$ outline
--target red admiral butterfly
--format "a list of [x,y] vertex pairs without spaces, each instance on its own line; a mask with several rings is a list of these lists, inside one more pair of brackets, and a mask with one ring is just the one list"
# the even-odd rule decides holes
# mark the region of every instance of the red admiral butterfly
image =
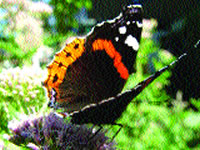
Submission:
[[96,125],[107,124],[116,124],[115,120],[119,118],[133,98],[137,96],[142,90],[172,65],[170,65],[165,67],[137,85],[135,88],[120,94],[121,91],[129,75],[134,72],[133,66],[135,61],[137,52],[139,48],[139,44],[141,36],[142,26],[142,7],[139,5],[130,5],[123,9],[123,12],[117,17],[112,20],[109,20],[95,26],[89,34],[84,38],[77,38],[71,43],[66,45],[60,52],[56,54],[54,60],[48,67],[48,78],[45,80],[44,85],[47,89],[50,100],[49,106],[56,108],[64,108],[64,111],[68,113],[71,118],[72,123],[77,124],[92,123]]

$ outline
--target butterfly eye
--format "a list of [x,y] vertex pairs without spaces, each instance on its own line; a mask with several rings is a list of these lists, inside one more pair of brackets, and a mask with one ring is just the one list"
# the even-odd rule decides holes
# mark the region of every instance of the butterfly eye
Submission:
[[57,94],[54,88],[51,88],[51,92],[50,90],[51,96],[56,97]]

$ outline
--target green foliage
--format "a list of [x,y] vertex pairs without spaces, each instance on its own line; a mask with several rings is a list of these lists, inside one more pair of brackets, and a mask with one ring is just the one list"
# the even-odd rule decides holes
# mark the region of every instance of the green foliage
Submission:
[[[200,114],[195,112],[185,110],[187,104],[182,102],[181,93],[178,92],[176,100],[171,108],[167,107],[167,103],[164,101],[172,99],[166,94],[164,87],[170,83],[166,80],[170,75],[169,71],[163,74],[150,85],[138,96],[134,99],[122,116],[117,122],[125,125],[121,131],[115,139],[118,144],[118,148],[127,150],[136,149],[189,149],[193,147],[200,148],[200,146],[194,141],[198,141],[200,133],[199,129],[200,125]],[[125,89],[129,89],[135,85],[140,81],[146,78],[151,74],[151,70],[147,68],[149,68],[151,61],[156,71],[174,60],[174,58],[166,52],[159,49],[151,40],[147,39],[142,39],[140,50],[136,60],[137,72],[131,76],[126,85]],[[115,133],[118,129],[118,127],[113,127],[112,132]],[[155,57],[150,57],[153,53]],[[194,103],[197,101],[193,99]]]
[[[166,65],[170,64],[174,59],[172,56],[164,51],[159,50],[159,47],[153,43],[153,41],[149,39],[142,39],[141,44],[141,46],[136,59],[136,68],[137,72],[131,75],[126,84],[125,89],[128,89],[133,87],[138,83],[146,78],[155,72],[155,71],[160,69]],[[170,71],[166,71],[165,73],[155,81],[146,88],[139,96],[137,96],[136,100],[143,101],[155,101],[157,102],[169,99],[169,97],[166,93],[164,87],[165,85],[169,84],[168,80],[167,79],[170,75]]]
[[[125,149],[164,149],[162,148],[169,149],[189,149],[189,142],[196,139],[199,139],[199,132],[198,130],[200,119],[199,120],[200,115],[196,113],[192,112],[188,113],[181,110],[176,106],[172,109],[170,109],[164,106],[158,106],[142,103],[144,104],[136,105],[131,104],[122,118],[119,122],[123,122],[124,126],[121,133],[117,136],[116,140],[118,143],[120,149],[127,147],[129,147]],[[191,124],[190,120],[194,120]]]
[[30,50],[28,54],[22,50],[19,46],[15,41],[14,37],[13,36],[9,36],[9,38],[0,38],[0,62],[7,61],[8,61],[12,62],[13,66],[21,66],[24,62],[26,60],[30,60],[34,53],[35,53],[36,49],[34,48]]
[[64,0],[51,0],[50,3],[50,4],[54,6],[54,10],[53,11],[54,15],[56,18],[56,28],[59,33],[67,33],[69,29],[73,27],[74,28],[78,28],[78,24],[76,20],[75,19],[74,15],[83,7],[85,7],[87,9],[91,9],[92,5],[91,1],[89,0],[82,1],[82,0]]
[[44,39],[44,44],[48,46],[53,48],[54,50],[54,52],[58,52],[62,47],[65,43],[64,43],[68,37],[74,36],[75,35],[71,32],[69,32],[66,34],[59,33],[53,34],[45,34]]
[[1,96],[0,107],[1,120],[0,127],[0,143],[1,147],[3,142],[4,147],[10,149],[26,149],[22,147],[18,147],[12,144],[6,140],[10,131],[9,129],[17,126],[17,124],[13,124],[10,122],[14,119],[15,120],[21,120],[26,119],[28,115],[33,114],[40,112],[43,112],[45,109],[47,104],[43,104],[46,102],[44,90],[41,86],[41,77],[43,73],[41,70],[39,73],[34,73],[34,70],[30,68],[22,68],[24,69],[16,68],[13,68],[9,69],[2,69],[0,75],[0,98]]
[[200,110],[200,99],[196,99],[192,98],[190,102],[199,110]]
[[0,128],[0,132],[4,131],[8,132],[8,126],[7,128],[8,124],[8,120],[6,112],[4,106],[3,107],[2,103],[0,103],[0,109],[1,119]]

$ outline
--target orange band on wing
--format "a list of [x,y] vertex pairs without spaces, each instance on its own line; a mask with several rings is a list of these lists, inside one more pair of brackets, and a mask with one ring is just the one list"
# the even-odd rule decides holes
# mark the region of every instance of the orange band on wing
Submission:
[[98,39],[94,41],[92,45],[93,49],[93,51],[100,50],[105,50],[106,52],[113,60],[114,67],[116,68],[118,73],[119,73],[121,78],[126,79],[124,80],[128,79],[129,75],[128,69],[126,67],[123,63],[122,61],[122,57],[118,51],[117,53],[117,51],[114,47],[111,41],[100,39]]
[[59,97],[59,92],[58,88],[61,83],[63,82],[66,72],[67,68],[80,57],[85,50],[84,43],[85,43],[85,39],[76,39],[71,43],[66,45],[60,52],[56,54],[52,63],[47,67],[48,69],[48,77],[44,82],[45,87],[48,89],[48,94],[50,94],[50,90],[53,88],[55,89],[57,93],[57,97]]

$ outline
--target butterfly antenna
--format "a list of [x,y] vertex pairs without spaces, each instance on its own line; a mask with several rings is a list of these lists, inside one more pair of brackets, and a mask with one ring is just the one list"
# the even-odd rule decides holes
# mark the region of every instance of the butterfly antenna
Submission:
[[116,137],[123,127],[123,125],[122,124],[114,123],[111,125],[115,125],[119,126],[119,128],[115,134],[111,139],[111,141],[112,143],[115,137]]
[[88,141],[89,141],[95,137],[102,129],[103,127],[101,125],[97,125],[99,126],[99,129],[96,131],[95,132],[89,139]]

